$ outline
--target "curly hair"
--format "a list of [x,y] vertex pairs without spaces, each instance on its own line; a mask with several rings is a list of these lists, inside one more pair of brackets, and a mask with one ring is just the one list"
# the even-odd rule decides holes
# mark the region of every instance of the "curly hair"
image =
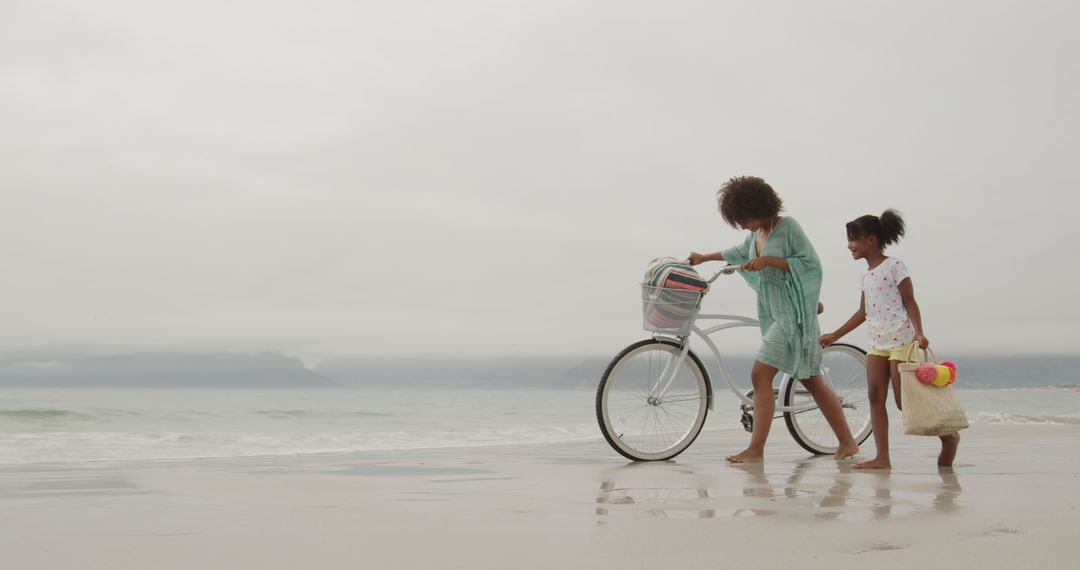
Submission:
[[738,227],[741,223],[755,219],[771,218],[779,214],[783,209],[782,200],[768,183],[759,177],[749,176],[732,177],[720,187],[717,193],[718,208],[725,222],[734,227]]
[[846,224],[846,229],[849,240],[859,239],[871,235],[876,236],[883,251],[887,246],[898,242],[905,233],[905,223],[900,214],[892,209],[887,209],[880,217],[871,215],[864,215]]

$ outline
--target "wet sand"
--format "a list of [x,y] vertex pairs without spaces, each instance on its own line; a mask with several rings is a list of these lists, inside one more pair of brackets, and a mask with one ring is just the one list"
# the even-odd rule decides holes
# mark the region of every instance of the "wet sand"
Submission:
[[847,463],[807,455],[777,428],[764,464],[735,467],[721,459],[747,441],[744,432],[708,431],[675,462],[628,464],[603,442],[173,462],[0,466],[0,546],[6,569],[352,568],[637,568],[766,567],[790,563],[802,568],[944,568],[1075,568],[1071,547],[1080,518],[1080,426],[976,426],[966,431],[955,469],[936,468],[937,439],[894,435],[893,471],[857,472]]

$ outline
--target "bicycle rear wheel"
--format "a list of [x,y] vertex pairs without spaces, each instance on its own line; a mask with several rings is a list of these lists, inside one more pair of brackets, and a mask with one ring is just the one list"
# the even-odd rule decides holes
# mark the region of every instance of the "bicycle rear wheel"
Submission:
[[[866,353],[860,348],[845,344],[833,344],[824,350],[822,362],[822,380],[830,387],[840,400],[845,419],[856,442],[862,444],[871,434],[870,416],[866,380]],[[834,454],[838,447],[838,440],[820,410],[816,408],[801,412],[786,412],[784,416],[789,432],[800,446],[814,454]],[[813,403],[812,397],[796,380],[788,383],[782,400],[785,406]]]
[[643,461],[667,460],[684,451],[700,433],[707,414],[710,393],[708,377],[703,365],[693,352],[689,352],[674,374],[670,387],[662,397],[658,397],[657,386],[667,365],[679,357],[682,348],[676,341],[649,339],[630,345],[613,359],[603,374],[596,396],[596,412],[600,429],[608,443],[620,454],[632,460]]

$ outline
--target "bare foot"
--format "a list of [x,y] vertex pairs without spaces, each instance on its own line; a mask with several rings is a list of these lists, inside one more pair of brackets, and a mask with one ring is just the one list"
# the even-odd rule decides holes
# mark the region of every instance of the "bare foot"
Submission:
[[940,437],[942,445],[942,449],[939,455],[937,465],[940,467],[948,467],[952,466],[957,452],[960,439],[959,432],[949,435]]
[[852,464],[853,469],[891,469],[891,463],[889,459],[875,458],[872,460],[860,463]]
[[725,457],[728,462],[739,464],[763,462],[763,452],[752,450],[748,448],[740,453]]
[[855,443],[853,442],[849,444],[839,446],[837,451],[834,456],[835,459],[840,460],[849,458],[857,454],[861,448]]

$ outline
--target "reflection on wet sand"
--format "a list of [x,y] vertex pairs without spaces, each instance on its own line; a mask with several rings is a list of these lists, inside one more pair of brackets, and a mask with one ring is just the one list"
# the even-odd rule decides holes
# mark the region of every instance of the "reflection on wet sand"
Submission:
[[610,479],[602,482],[596,501],[596,516],[631,513],[662,518],[712,518],[717,515],[708,503],[710,498],[707,481],[690,469],[669,463],[634,463],[610,470],[606,474]]
[[794,517],[811,517],[821,520],[865,520],[882,519],[930,510],[946,513],[960,508],[962,488],[957,475],[951,468],[940,468],[934,477],[928,474],[898,474],[887,471],[857,471],[844,464],[821,458],[811,458],[783,465],[787,470],[769,469],[765,463],[717,466],[697,471],[672,464],[633,464],[607,472],[596,499],[596,516],[637,514],[658,517],[682,517],[711,518],[725,515],[735,517],[784,515]]
[[942,484],[941,491],[935,496],[934,503],[934,508],[943,512],[948,512],[958,509],[960,505],[958,500],[962,492],[962,488],[959,482],[957,475],[952,467],[942,467],[938,469]]
[[599,495],[596,500],[596,515],[601,516],[610,515],[608,505],[637,505],[636,512],[650,516],[662,518],[684,518],[688,517],[707,518],[715,518],[715,511],[707,508],[695,508],[692,501],[709,498],[708,490],[703,488],[694,489],[653,486],[618,487],[614,481],[602,483]]
[[[743,472],[746,476],[742,491],[743,497],[751,497],[773,501],[777,493],[766,476],[764,463],[751,463],[747,464],[730,464],[730,468]],[[768,516],[777,514],[776,509],[763,509],[759,507],[736,508],[732,515],[733,517],[746,516]]]

